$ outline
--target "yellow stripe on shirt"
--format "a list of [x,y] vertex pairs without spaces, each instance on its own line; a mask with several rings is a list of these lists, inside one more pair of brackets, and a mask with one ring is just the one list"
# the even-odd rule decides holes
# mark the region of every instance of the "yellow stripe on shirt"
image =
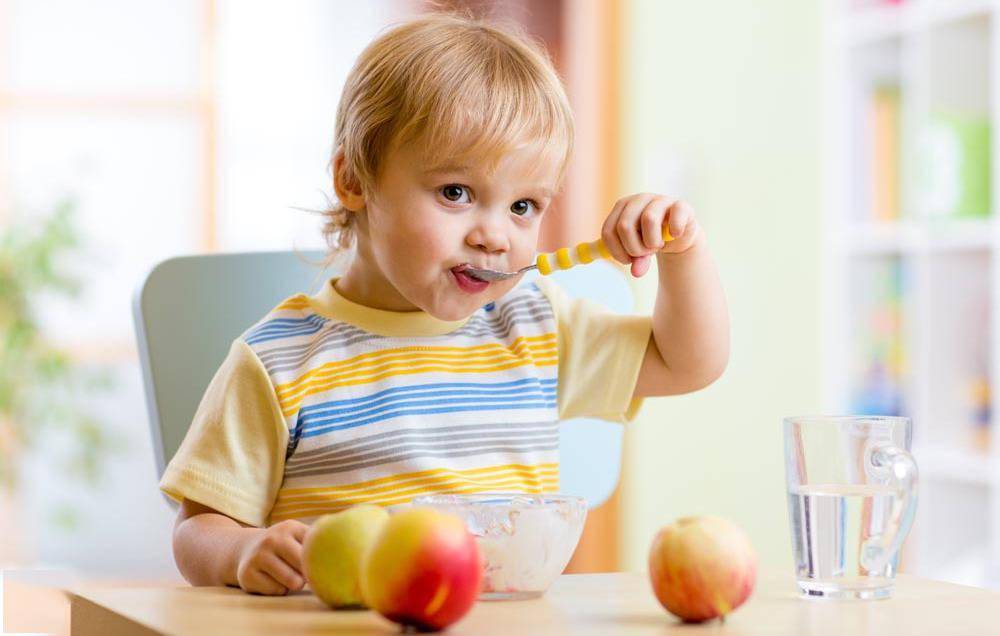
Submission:
[[432,469],[387,476],[371,480],[341,485],[297,488],[282,488],[278,498],[307,497],[312,496],[327,497],[333,495],[355,494],[357,492],[387,492],[405,486],[420,484],[436,483],[434,479],[444,476],[472,479],[485,478],[500,473],[528,476],[543,474],[558,475],[558,463],[543,463],[539,464],[510,464],[481,467],[472,469],[458,470],[444,468]]
[[300,294],[288,298],[271,311],[292,310],[301,310],[309,306],[309,299],[304,295]]
[[507,483],[496,482],[481,486],[455,487],[443,489],[430,488],[408,496],[360,499],[354,501],[336,500],[305,507],[300,507],[279,512],[277,507],[272,510],[271,521],[275,522],[284,520],[316,516],[337,512],[361,503],[369,503],[385,507],[410,502],[415,496],[442,494],[474,494],[500,491],[507,492],[521,492],[532,494],[554,493],[559,491],[559,481],[555,480],[538,486],[526,487],[520,487]]
[[272,517],[279,516],[293,518],[303,516],[318,508],[325,508],[331,505],[350,506],[365,503],[373,503],[384,506],[407,502],[420,495],[452,493],[474,488],[481,492],[503,492],[528,491],[553,492],[558,490],[559,482],[558,477],[547,477],[536,479],[513,478],[503,479],[447,482],[415,488],[403,492],[374,495],[358,495],[351,497],[343,497],[320,499],[298,503],[294,502],[273,506]]
[[464,347],[444,347],[416,346],[391,348],[360,354],[353,357],[327,363],[308,372],[290,382],[278,385],[276,389],[279,395],[285,395],[296,390],[302,384],[314,378],[332,374],[365,369],[385,360],[404,359],[410,361],[417,359],[480,359],[498,354],[506,354],[508,358],[518,357],[510,354],[537,349],[547,351],[556,341],[556,333],[547,333],[535,336],[519,337],[507,346],[495,343]]
[[[417,496],[428,494],[489,492],[489,491],[557,492],[559,487],[558,468],[533,471],[538,473],[530,475],[506,472],[501,469],[509,467],[493,467],[487,469],[497,474],[473,478],[472,473],[482,473],[483,469],[464,471],[424,471],[442,473],[437,479],[412,481],[403,488],[378,488],[368,492],[361,491],[350,494],[331,492],[336,489],[317,489],[325,491],[318,497],[314,495],[304,499],[300,497],[287,497],[285,491],[281,491],[271,513],[272,521],[324,514],[362,503],[372,503],[384,506],[406,503]],[[545,464],[540,466],[557,466],[554,464]]]
[[359,355],[346,360],[331,362],[309,371],[293,381],[279,385],[275,388],[283,413],[286,417],[296,412],[305,397],[338,387],[370,383],[391,376],[433,372],[460,373],[487,373],[522,366],[532,365],[537,367],[552,366],[558,363],[556,334],[549,333],[538,336],[517,338],[511,346],[491,344],[472,347],[413,347],[397,348]]

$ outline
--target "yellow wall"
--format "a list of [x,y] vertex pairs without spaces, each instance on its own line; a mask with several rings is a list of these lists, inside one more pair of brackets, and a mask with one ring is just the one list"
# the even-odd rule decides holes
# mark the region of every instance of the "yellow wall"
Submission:
[[[785,415],[819,410],[820,138],[820,3],[809,0],[739,0],[692,2],[685,0],[635,0],[627,4],[624,29],[622,193],[663,189],[674,184],[698,211],[721,271],[732,318],[732,355],[727,373],[713,386],[695,395],[649,400],[638,420],[627,432],[623,499],[622,566],[631,570],[643,570],[649,545],[655,530],[677,517],[694,514],[723,514],[748,530],[765,567],[792,567],[785,498],[781,419]],[[650,308],[655,291],[655,275],[639,282],[643,305]],[[683,161],[680,180],[669,175],[671,153]]]

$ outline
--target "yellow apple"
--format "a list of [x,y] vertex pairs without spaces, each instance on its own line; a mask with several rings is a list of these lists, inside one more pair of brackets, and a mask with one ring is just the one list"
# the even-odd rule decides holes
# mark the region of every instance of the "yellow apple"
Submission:
[[323,602],[334,608],[363,607],[364,603],[360,588],[360,574],[363,558],[389,516],[384,508],[374,505],[358,505],[339,512],[323,516],[313,523],[306,535],[303,546],[303,555],[305,574],[312,590]]

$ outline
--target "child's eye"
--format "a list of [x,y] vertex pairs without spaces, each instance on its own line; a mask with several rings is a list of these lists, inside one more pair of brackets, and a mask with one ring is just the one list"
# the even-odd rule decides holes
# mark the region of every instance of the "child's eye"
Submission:
[[[467,189],[465,186],[454,184],[449,184],[440,189],[441,194],[449,201],[454,202],[466,203],[469,202],[467,194]],[[464,193],[467,199],[464,200],[460,200]]]
[[513,213],[519,216],[524,216],[528,214],[530,210],[533,210],[536,215],[538,212],[538,206],[534,201],[523,199],[515,202],[510,208]]

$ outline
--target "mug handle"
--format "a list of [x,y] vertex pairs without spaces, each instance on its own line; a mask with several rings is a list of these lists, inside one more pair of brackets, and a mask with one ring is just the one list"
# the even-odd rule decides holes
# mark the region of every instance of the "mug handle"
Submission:
[[888,527],[895,528],[895,532],[886,532],[872,536],[865,540],[861,548],[861,565],[870,572],[880,572],[900,550],[915,517],[917,501],[918,470],[913,456],[905,449],[889,444],[878,444],[869,448],[866,466],[870,476],[880,481],[889,480],[889,485],[896,490],[892,506]]

